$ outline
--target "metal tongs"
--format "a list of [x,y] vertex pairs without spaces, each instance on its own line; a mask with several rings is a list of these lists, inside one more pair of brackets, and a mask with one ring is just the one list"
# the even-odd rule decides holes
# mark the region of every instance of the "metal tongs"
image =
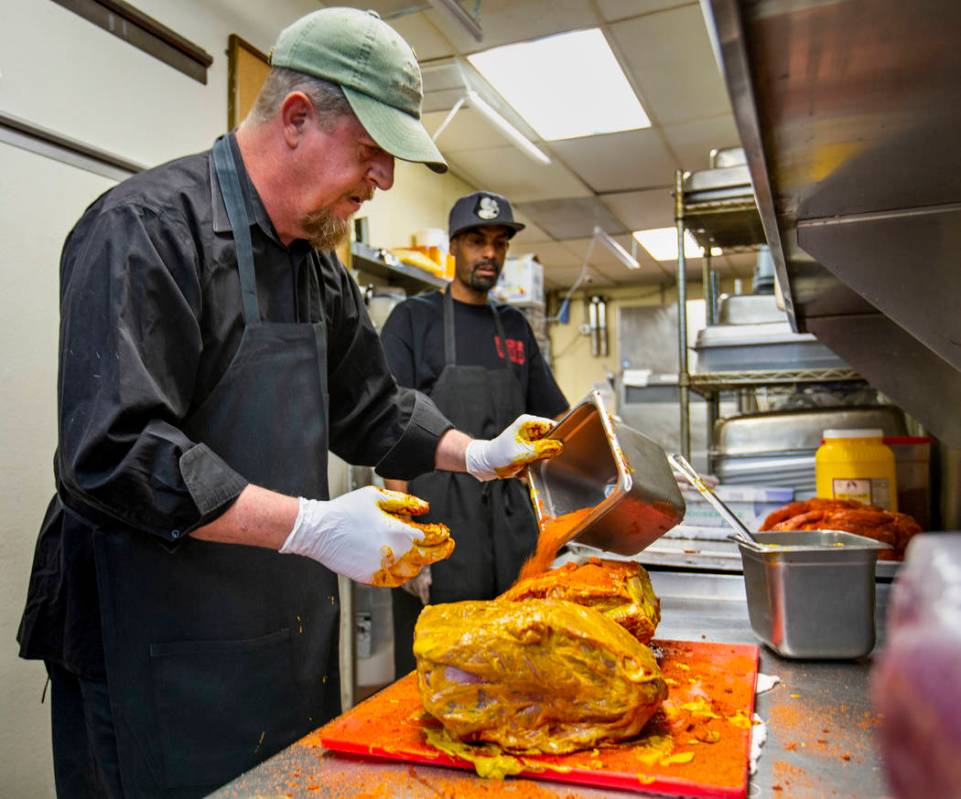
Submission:
[[672,466],[685,477],[688,481],[715,509],[736,533],[727,537],[757,549],[760,544],[753,534],[704,481],[687,460],[679,454],[669,453],[667,457]]

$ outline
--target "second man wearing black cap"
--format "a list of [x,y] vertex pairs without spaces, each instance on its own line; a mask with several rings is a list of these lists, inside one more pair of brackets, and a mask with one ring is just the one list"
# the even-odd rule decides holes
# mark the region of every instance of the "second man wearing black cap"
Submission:
[[[389,365],[399,384],[428,394],[458,428],[480,439],[500,430],[521,413],[554,418],[569,407],[542,356],[529,324],[517,308],[489,303],[488,293],[498,281],[512,237],[525,226],[515,221],[510,204],[503,196],[489,192],[478,192],[459,199],[451,209],[449,220],[450,251],[456,262],[455,275],[447,290],[410,298],[396,307],[383,328],[383,342]],[[411,646],[414,624],[423,604],[493,598],[512,584],[524,560],[533,552],[538,533],[527,490],[518,480],[482,482],[451,473],[433,472],[413,480],[408,489],[432,503],[430,518],[440,520],[458,531],[455,554],[442,564],[436,564],[412,586],[420,595],[394,590],[395,665],[398,677],[415,667]],[[387,487],[406,491],[408,484],[388,479]]]

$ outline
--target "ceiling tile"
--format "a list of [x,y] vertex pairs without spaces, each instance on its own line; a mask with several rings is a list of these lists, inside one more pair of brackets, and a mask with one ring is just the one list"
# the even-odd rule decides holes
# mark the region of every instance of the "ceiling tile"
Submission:
[[[434,10],[424,12],[435,26],[463,53],[472,53],[502,45],[546,36],[566,31],[597,26],[599,22],[590,2],[579,0],[484,0],[479,5],[477,20],[483,32],[483,40],[478,42],[449,14]],[[469,13],[475,4],[472,0],[460,3]]]
[[[569,239],[561,242],[579,258],[583,260],[590,249],[590,262],[592,266],[603,268],[607,272],[624,269],[628,269],[614,254],[610,249],[599,240],[590,237],[588,238]],[[629,254],[631,251],[631,238],[630,234],[612,236]]]
[[611,22],[667,9],[688,4],[691,0],[597,0],[598,6],[605,21]]
[[[591,257],[591,264],[604,272],[618,282],[630,282],[636,277],[649,277],[656,280],[673,280],[675,269],[673,264],[657,262],[640,246],[633,247],[631,235],[620,235],[613,238],[628,251],[632,253],[641,266],[635,270],[627,268],[606,246],[599,242],[595,244]],[[585,258],[591,239],[580,239],[578,240],[568,240],[561,242],[581,259]]]
[[547,198],[585,196],[591,193],[576,176],[556,161],[549,165],[543,165],[532,160],[514,146],[497,148],[464,150],[448,154],[448,161],[464,174],[470,177],[469,183],[504,195],[514,204]]
[[663,129],[669,145],[679,159],[682,169],[691,171],[709,169],[709,154],[712,149],[741,146],[733,115],[723,115],[718,117],[668,126]]
[[673,183],[676,165],[657,131],[650,128],[606,135],[552,142],[549,147],[596,192],[609,192],[654,187]]
[[570,197],[522,203],[519,208],[524,214],[533,220],[554,239],[567,239],[593,236],[593,228],[598,225],[611,234],[623,233],[627,231],[596,197]]
[[726,253],[723,257],[731,270],[739,275],[749,274],[753,274],[757,258],[757,252],[743,252],[741,253]]
[[618,218],[629,232],[670,226],[674,224],[674,207],[673,192],[670,187],[645,191],[605,194],[600,199]]
[[[379,12],[386,20],[410,45],[414,51],[419,62],[451,55],[453,51],[450,41],[433,25],[424,13],[405,14],[401,16],[391,17],[391,14],[404,9],[396,9],[392,11]],[[400,0],[390,4],[409,7],[413,4],[408,0]],[[370,2],[365,2],[360,4],[363,8],[367,9],[372,7]]]
[[699,6],[692,4],[670,10],[611,24],[610,29],[643,96],[649,116],[659,124],[668,125],[731,112],[725,88],[716,63]]
[[545,285],[551,288],[569,288],[575,281],[580,273],[580,266],[571,266],[567,267],[561,266],[545,266],[544,273],[545,281]]
[[520,242],[511,245],[511,256],[536,255],[540,263],[545,267],[545,277],[555,269],[579,269],[582,264],[567,248],[556,242],[545,242],[527,243]]
[[[444,154],[471,149],[487,149],[509,146],[516,149],[513,143],[498,128],[472,109],[462,107],[455,115],[447,127],[436,140],[437,145]],[[450,109],[423,114],[424,126],[432,136],[447,116]]]
[[[419,3],[415,0],[362,0],[358,2],[351,0],[347,2],[338,2],[337,5],[373,10],[383,18],[393,24],[396,18],[404,19],[410,16],[409,11],[418,6],[428,7],[428,3],[424,0]],[[328,5],[326,2],[319,5]]]
[[518,212],[517,206],[514,206],[514,214],[515,220],[527,225],[524,229],[518,232],[511,240],[512,249],[519,244],[525,244],[551,241],[549,235],[523,214]]

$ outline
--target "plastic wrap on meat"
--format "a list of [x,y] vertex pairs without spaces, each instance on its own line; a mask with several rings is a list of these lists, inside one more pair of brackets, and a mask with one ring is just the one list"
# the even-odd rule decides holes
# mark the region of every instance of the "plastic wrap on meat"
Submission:
[[626,630],[596,610],[562,600],[542,599],[519,601],[470,601],[425,607],[415,627],[413,652],[417,660],[418,683],[423,705],[455,737],[464,742],[488,742],[514,753],[561,753],[635,737],[669,693],[652,652]]
[[890,595],[886,641],[872,672],[872,696],[875,707],[882,717],[879,737],[883,761],[892,793],[899,799],[961,797],[961,723],[957,708],[961,707],[961,534],[918,535],[911,543]]
[[649,575],[641,565],[635,562],[607,560],[592,558],[582,564],[570,563],[517,583],[502,595],[501,599],[513,601],[536,598],[562,599],[593,608],[625,628],[644,644],[651,640],[660,621],[660,603],[653,590]]

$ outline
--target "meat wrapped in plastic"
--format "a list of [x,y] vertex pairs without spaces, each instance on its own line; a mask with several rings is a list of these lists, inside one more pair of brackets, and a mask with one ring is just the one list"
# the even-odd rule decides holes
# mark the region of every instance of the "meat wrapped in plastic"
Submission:
[[413,651],[417,661],[418,685],[424,708],[461,742],[492,742],[509,752],[557,754],[635,737],[669,693],[652,651],[624,629],[596,610],[560,599],[540,599],[519,601],[469,601],[425,607],[415,627]]
[[961,724],[958,709],[961,704],[961,534],[921,535],[911,540],[905,560],[892,589],[888,615],[887,639],[872,671],[872,695],[875,708],[882,716],[879,738],[882,758],[892,793],[899,799],[938,797],[942,799],[961,798]]
[[623,627],[644,644],[651,640],[660,621],[660,603],[653,590],[649,575],[641,565],[635,562],[607,560],[592,558],[582,564],[568,563],[561,567],[518,582],[499,598],[512,601],[536,598],[562,599],[593,608]]
[[889,545],[891,549],[879,552],[878,559],[901,560],[908,541],[922,530],[914,519],[903,513],[891,512],[853,500],[814,498],[805,501],[791,503],[768,514],[759,531],[838,530],[871,538]]

